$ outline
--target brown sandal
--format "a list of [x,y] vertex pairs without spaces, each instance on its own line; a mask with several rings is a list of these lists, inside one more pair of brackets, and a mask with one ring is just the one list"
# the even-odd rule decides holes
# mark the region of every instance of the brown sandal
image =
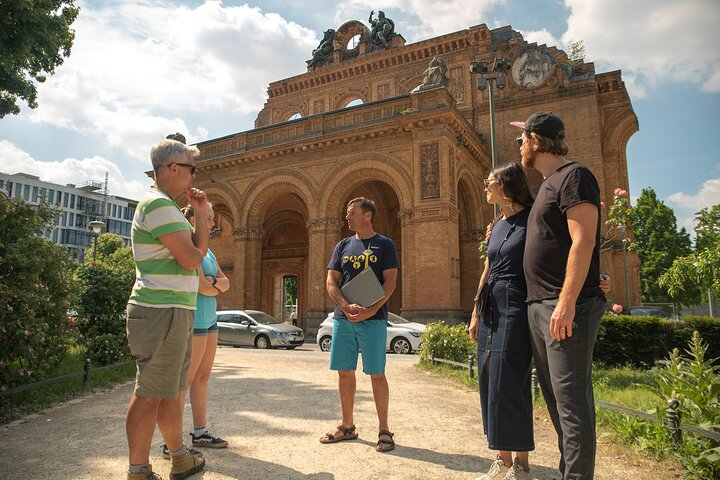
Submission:
[[[376,445],[376,451],[383,453],[391,451],[395,448],[395,443],[393,439],[394,433],[387,430],[380,430],[378,436],[378,441]],[[390,438],[390,440],[386,440],[381,438],[382,436],[386,436]]]
[[329,444],[347,440],[353,440],[358,438],[358,434],[354,432],[356,428],[354,424],[350,428],[346,428],[341,424],[336,427],[344,435],[335,437],[333,433],[326,433],[325,436],[320,439],[320,443]]

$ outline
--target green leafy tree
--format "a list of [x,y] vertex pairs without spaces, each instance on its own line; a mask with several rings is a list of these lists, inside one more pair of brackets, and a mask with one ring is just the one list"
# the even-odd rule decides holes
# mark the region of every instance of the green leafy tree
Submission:
[[129,353],[125,333],[125,309],[135,277],[135,267],[130,247],[124,247],[122,239],[115,235],[106,233],[97,238],[97,249],[96,260],[88,260],[77,269],[76,276],[81,289],[78,307],[78,317],[79,341],[87,348],[87,352],[93,363],[103,365],[117,362],[127,357]]
[[585,48],[583,39],[576,42],[573,42],[570,46],[570,50],[567,55],[570,65],[575,66],[579,66],[583,65],[585,56]]
[[25,100],[30,108],[37,108],[37,90],[34,82],[44,83],[47,74],[53,74],[56,67],[62,64],[65,57],[69,57],[75,33],[70,27],[79,13],[79,8],[74,6],[74,0],[1,0],[0,5],[0,118],[10,114],[18,114],[20,110],[17,104],[19,99]]
[[65,355],[74,333],[72,321],[68,316],[75,294],[74,284],[71,280],[75,264],[64,248],[41,236],[43,231],[57,214],[47,204],[34,207],[19,198],[7,199],[0,197],[0,223],[2,230],[0,237],[0,390],[39,379]]
[[687,305],[696,303],[700,297],[700,290],[695,287],[690,287],[683,290],[674,290],[674,294],[668,294],[668,290],[659,285],[659,279],[672,265],[676,258],[682,257],[691,253],[691,243],[690,236],[684,228],[678,231],[676,218],[673,210],[657,198],[655,191],[651,188],[645,188],[642,192],[630,214],[630,218],[634,236],[633,244],[640,258],[641,264],[640,274],[641,280],[641,293],[644,302],[650,303],[670,301]]
[[660,286],[665,289],[673,296],[681,294],[689,289],[698,290],[703,293],[711,290],[716,298],[720,292],[720,205],[715,205],[709,209],[704,207],[696,216],[697,224],[695,228],[696,238],[696,252],[676,259],[672,265],[659,279]]
[[720,203],[709,208],[704,208],[697,213],[696,218],[697,224],[694,230],[696,234],[696,249],[698,252],[713,248],[720,248]]

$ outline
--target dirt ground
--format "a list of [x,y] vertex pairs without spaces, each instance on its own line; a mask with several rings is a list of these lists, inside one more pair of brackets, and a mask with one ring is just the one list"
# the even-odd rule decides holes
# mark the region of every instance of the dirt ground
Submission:
[[[336,374],[328,370],[328,354],[318,351],[316,346],[306,346],[291,352],[225,348],[219,349],[210,388],[209,427],[213,433],[230,441],[229,449],[205,450],[206,470],[190,478],[199,480],[242,479],[415,479],[473,479],[486,470],[496,455],[487,448],[480,421],[478,393],[433,375],[414,369],[415,356],[389,355],[387,372],[391,391],[390,422],[398,447],[387,455],[375,452],[377,426],[369,379],[358,373],[355,421],[360,439],[331,445],[320,445],[318,438],[337,424],[340,417]],[[15,479],[124,479],[127,466],[127,447],[124,429],[124,418],[133,382],[74,400],[0,428],[0,478]],[[595,478],[603,480],[633,478],[664,480],[680,478],[680,472],[674,465],[647,460],[600,437]],[[540,480],[559,479],[557,439],[546,414],[538,408],[535,415],[536,450],[530,455],[533,477]],[[171,465],[160,454],[161,436],[156,432],[151,453],[153,469],[167,479]],[[185,429],[191,427],[190,406],[185,411]]]

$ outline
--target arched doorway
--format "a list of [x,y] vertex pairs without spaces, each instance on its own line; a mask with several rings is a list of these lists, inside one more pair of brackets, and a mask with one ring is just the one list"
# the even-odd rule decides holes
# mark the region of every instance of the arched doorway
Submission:
[[[398,197],[390,185],[381,181],[370,181],[355,186],[346,196],[339,212],[340,218],[344,219],[347,203],[354,198],[365,197],[374,201],[377,208],[377,215],[373,221],[373,227],[376,232],[393,240],[396,246],[399,262],[402,266],[402,235],[399,215],[400,205]],[[399,315],[402,307],[402,272],[399,273],[395,291],[388,302],[388,310]],[[347,228],[347,223],[343,222],[341,230],[341,239],[355,234]]]
[[223,199],[215,195],[209,195],[209,200],[213,205],[215,225],[210,235],[209,247],[215,256],[221,269],[230,281],[231,289],[217,296],[217,310],[233,309],[236,302],[233,287],[237,280],[234,270],[234,264],[233,260],[235,255],[233,237],[233,230],[234,220],[232,212]]
[[477,214],[483,212],[483,206],[478,203],[477,191],[473,191],[473,186],[468,183],[467,178],[463,178],[458,183],[459,236],[460,266],[459,274],[461,290],[460,301],[463,314],[468,321],[474,306],[474,299],[482,270],[484,266],[484,258],[480,253],[479,248],[484,238],[484,227],[477,218],[483,216]]
[[292,277],[296,278],[298,318],[298,325],[302,327],[303,312],[307,312],[307,296],[302,293],[306,290],[308,270],[308,240],[307,223],[308,213],[306,205],[300,197],[292,193],[285,193],[271,200],[263,218],[263,232],[261,260],[261,309],[281,320],[288,320],[286,312],[287,294],[286,280]]

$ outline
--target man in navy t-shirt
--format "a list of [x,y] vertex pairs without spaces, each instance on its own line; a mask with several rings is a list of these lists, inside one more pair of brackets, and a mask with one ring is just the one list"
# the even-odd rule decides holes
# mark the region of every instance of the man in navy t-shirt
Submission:
[[[330,369],[338,371],[342,421],[334,433],[328,433],[320,439],[320,443],[331,443],[358,438],[353,421],[353,413],[356,384],[355,372],[359,353],[362,352],[363,372],[371,376],[373,393],[379,420],[379,433],[376,451],[387,452],[394,448],[393,434],[389,431],[388,418],[389,389],[385,373],[387,330],[387,302],[395,288],[399,266],[396,249],[392,240],[374,232],[372,221],[377,212],[374,202],[361,196],[348,202],[346,217],[349,229],[355,231],[355,235],[341,240],[336,246],[329,264],[326,285],[328,293],[335,302],[333,336],[330,357]],[[385,296],[373,305],[365,306],[349,303],[342,293],[341,287],[367,268],[371,268],[385,290]]]

